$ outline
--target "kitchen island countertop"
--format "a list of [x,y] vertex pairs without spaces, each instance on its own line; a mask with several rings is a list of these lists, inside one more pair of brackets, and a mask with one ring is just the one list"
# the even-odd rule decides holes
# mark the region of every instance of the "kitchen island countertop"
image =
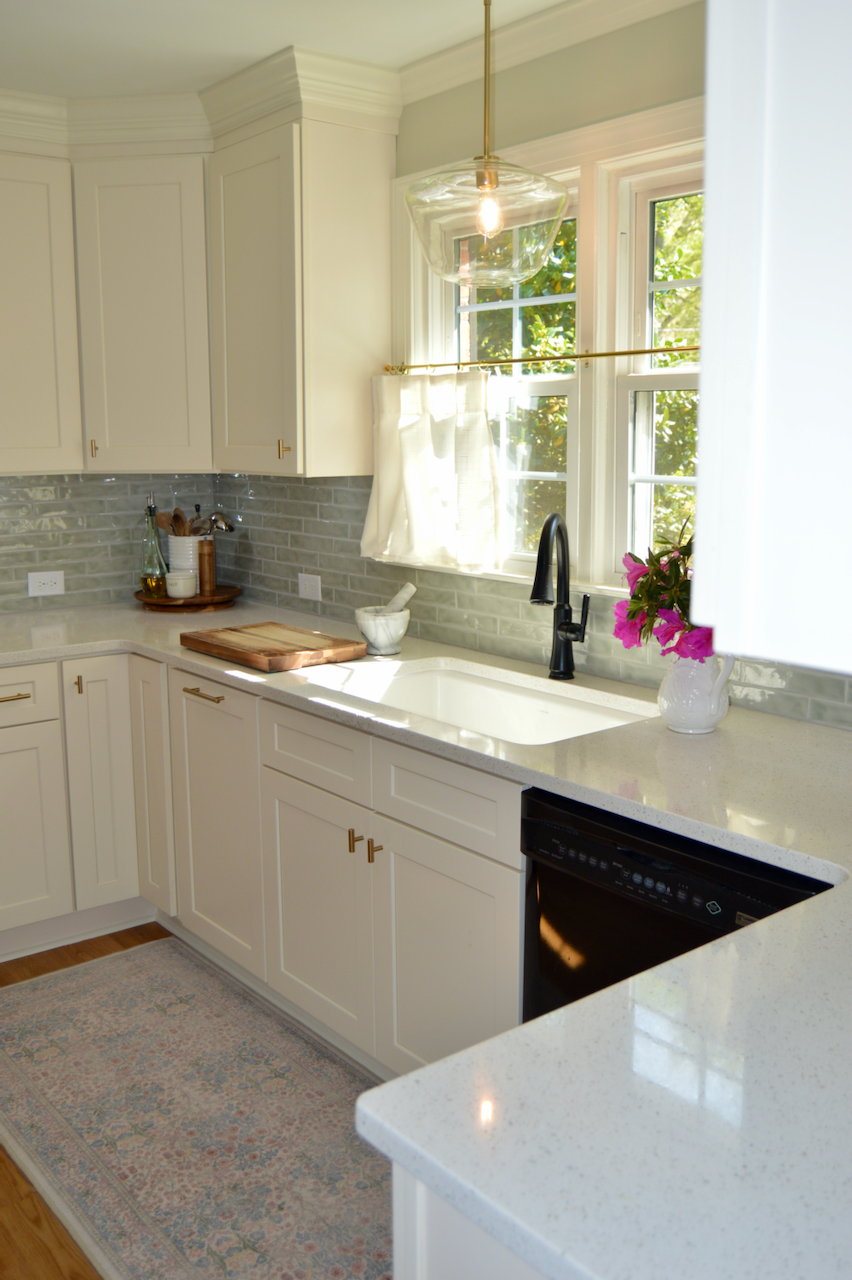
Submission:
[[[363,1095],[358,1105],[358,1131],[447,1202],[550,1280],[724,1280],[728,1277],[819,1280],[852,1275],[852,907],[849,784],[852,773],[852,734],[735,709],[714,733],[698,739],[672,734],[657,718],[547,746],[524,746],[472,736],[420,717],[393,712],[311,685],[297,673],[264,676],[180,647],[181,630],[273,620],[355,636],[350,624],[243,603],[226,614],[160,616],[129,606],[16,614],[0,618],[0,664],[22,663],[129,650],[521,783],[532,784],[742,853],[830,880],[839,887],[618,985]],[[539,668],[415,640],[405,640],[400,661],[439,655],[539,675]],[[655,701],[648,691],[581,676],[577,683]]]

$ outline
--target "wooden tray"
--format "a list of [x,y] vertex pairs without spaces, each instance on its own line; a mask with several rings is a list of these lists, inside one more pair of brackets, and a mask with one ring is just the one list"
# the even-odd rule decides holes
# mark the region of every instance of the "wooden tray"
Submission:
[[140,591],[134,592],[134,597],[147,608],[156,611],[161,610],[185,612],[201,612],[230,607],[241,593],[241,587],[222,585],[217,586],[215,592],[209,595],[199,595],[189,598],[151,597]]
[[181,633],[180,640],[182,646],[265,671],[284,671],[323,663],[347,661],[365,656],[367,647],[365,642],[348,640],[318,632],[270,622],[236,627]]

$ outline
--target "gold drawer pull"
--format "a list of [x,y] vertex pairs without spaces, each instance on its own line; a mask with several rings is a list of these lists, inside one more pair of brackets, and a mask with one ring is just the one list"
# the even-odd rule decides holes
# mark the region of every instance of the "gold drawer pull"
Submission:
[[283,458],[284,453],[291,451],[291,447],[285,445],[282,439],[279,439],[277,443],[278,443],[278,455],[279,459]]
[[5,696],[0,698],[0,703],[5,703],[19,700],[28,699],[32,696],[30,693],[18,693],[20,694]]
[[368,863],[374,863],[375,859],[375,853],[383,850],[383,846],[374,844],[374,842],[371,837],[367,842],[368,846]]
[[96,458],[98,451],[98,446],[95,440],[93,438],[90,442],[90,449],[92,459]]
[[184,692],[218,704],[225,700],[225,695],[215,696],[209,695],[201,691],[200,687],[190,688],[185,687],[182,692]]
[[348,850],[351,854],[355,852],[355,843],[363,841],[364,837],[355,835],[355,830],[350,828],[348,831]]
[[74,682],[76,686],[78,694],[83,695],[83,681],[82,676],[78,675],[78,676]]

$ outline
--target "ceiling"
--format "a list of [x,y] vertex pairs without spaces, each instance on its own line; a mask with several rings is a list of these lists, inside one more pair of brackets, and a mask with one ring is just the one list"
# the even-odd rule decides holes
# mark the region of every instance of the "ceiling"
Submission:
[[[290,45],[395,69],[481,35],[483,24],[482,0],[0,0],[0,89],[66,98],[123,96],[196,92]],[[496,29],[551,7],[540,0],[493,0],[492,22]]]

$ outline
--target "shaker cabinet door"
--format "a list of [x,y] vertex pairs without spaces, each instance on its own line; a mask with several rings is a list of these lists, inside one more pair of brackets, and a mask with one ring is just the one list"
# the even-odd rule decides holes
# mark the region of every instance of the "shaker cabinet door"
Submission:
[[107,904],[138,896],[138,881],[134,790],[127,655],[118,654],[62,662],[76,905],[80,909]]
[[376,1058],[394,1070],[405,1073],[519,1025],[521,1001],[521,920],[524,874],[425,833],[377,815],[373,819],[374,840],[377,846],[373,895],[375,928]]
[[65,784],[60,725],[57,720],[0,729],[0,930],[66,914],[74,910],[70,849],[65,800]]
[[265,979],[263,892],[260,839],[259,757],[257,699],[250,695],[173,668],[169,674],[176,868],[178,892],[178,918],[199,937],[256,976]]
[[86,468],[92,471],[209,471],[212,465],[210,412],[203,160],[196,155],[78,161],[74,173],[82,376],[85,410]]
[[303,473],[302,392],[300,130],[296,123],[281,126],[215,152],[209,162],[211,289],[210,303],[214,442],[214,460],[216,469],[287,475]]
[[64,159],[6,154],[0,156],[0,413],[0,472],[49,474],[83,469],[73,227],[70,163]]
[[263,838],[266,892],[268,977],[270,986],[355,1045],[374,1054],[373,1003],[372,886],[374,866],[367,861],[371,813],[365,808],[264,767],[262,786]]
[[136,802],[136,825],[140,895],[169,915],[176,915],[177,908],[174,856],[174,838],[169,731],[167,667],[162,663],[133,654],[129,659],[131,728],[134,763],[134,782]]

